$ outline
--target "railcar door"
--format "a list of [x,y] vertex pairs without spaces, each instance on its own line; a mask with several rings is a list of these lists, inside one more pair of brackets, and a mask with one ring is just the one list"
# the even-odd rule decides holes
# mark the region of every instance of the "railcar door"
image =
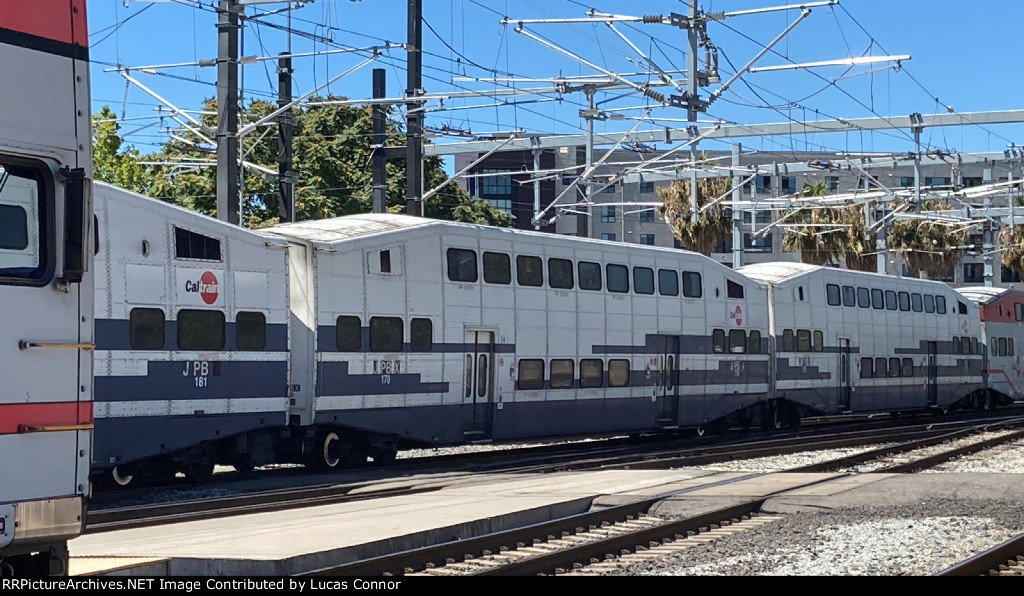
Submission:
[[659,368],[658,381],[658,398],[661,403],[658,419],[659,424],[664,427],[674,427],[678,425],[679,403],[679,393],[678,389],[680,340],[679,336],[659,336],[660,352],[658,359]]
[[841,412],[849,411],[851,403],[851,385],[850,362],[851,352],[849,339],[838,339],[839,357],[839,391],[837,409]]
[[926,390],[927,398],[927,404],[930,406],[936,406],[938,402],[937,381],[938,366],[937,365],[937,342],[928,342]]
[[495,367],[494,359],[495,349],[495,332],[471,330],[467,332],[464,379],[464,405],[469,408],[467,424],[468,428],[464,432],[465,437],[472,440],[489,440],[492,436],[492,431]]

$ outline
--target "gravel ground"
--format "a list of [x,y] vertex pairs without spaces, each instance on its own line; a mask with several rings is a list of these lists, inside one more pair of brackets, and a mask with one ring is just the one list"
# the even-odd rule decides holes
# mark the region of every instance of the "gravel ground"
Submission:
[[[916,504],[885,507],[864,507],[791,515],[753,531],[738,534],[680,552],[664,559],[635,564],[608,575],[809,576],[915,576],[932,575],[1024,532],[1024,509],[1018,501],[1005,500],[994,494],[991,499],[949,497],[929,499]],[[995,449],[957,459],[934,469],[928,473],[969,473],[1024,474],[1024,440]],[[808,463],[809,453],[734,462],[716,469],[764,471]],[[813,458],[834,456],[834,454],[815,454]]]

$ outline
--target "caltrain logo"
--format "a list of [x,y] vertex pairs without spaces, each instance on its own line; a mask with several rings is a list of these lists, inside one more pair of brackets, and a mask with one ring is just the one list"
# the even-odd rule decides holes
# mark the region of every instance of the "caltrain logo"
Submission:
[[198,293],[204,302],[209,305],[213,305],[217,300],[219,296],[219,285],[216,276],[211,271],[206,271],[201,276],[198,281],[188,280],[185,283],[185,291],[188,293]]
[[742,311],[740,306],[736,306],[734,310],[730,314],[729,316],[736,321],[737,326],[742,326]]

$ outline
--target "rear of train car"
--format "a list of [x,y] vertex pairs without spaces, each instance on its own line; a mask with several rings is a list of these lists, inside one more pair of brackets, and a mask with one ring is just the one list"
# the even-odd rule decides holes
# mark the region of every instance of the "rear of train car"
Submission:
[[1024,292],[1015,289],[988,287],[966,287],[957,289],[960,294],[977,304],[980,310],[983,350],[985,358],[985,391],[964,406],[987,409],[1000,405],[1024,401],[1024,349]]
[[92,173],[87,29],[84,0],[38,0],[31,2],[5,2],[0,11],[0,307],[0,508],[0,576],[67,574],[68,541],[82,532],[89,488],[89,467],[93,420],[92,393],[93,291],[91,265],[91,179]]
[[286,425],[290,387],[288,380],[288,283],[285,243],[212,218],[102,183],[95,184],[95,198],[98,229],[96,264],[96,429],[93,471],[98,480],[123,486],[143,481],[166,481],[181,473],[195,482],[209,479],[215,464],[232,465],[242,470],[277,461],[278,441]]
[[941,282],[888,276],[798,263],[762,263],[739,268],[739,272],[761,282],[769,293],[774,371],[773,398],[799,414],[824,414],[946,410],[984,390],[981,330],[978,306]]
[[755,283],[700,254],[393,215],[362,215],[276,226],[260,232],[290,240],[293,381],[296,391],[291,415],[312,432],[308,451],[326,468],[348,460],[391,459],[398,447],[643,432],[701,426],[735,412],[758,408],[768,390],[767,302]]

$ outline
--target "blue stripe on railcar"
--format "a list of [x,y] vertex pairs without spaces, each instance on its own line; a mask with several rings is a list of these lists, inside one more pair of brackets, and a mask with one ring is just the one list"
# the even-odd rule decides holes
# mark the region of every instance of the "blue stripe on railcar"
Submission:
[[[147,374],[143,376],[114,376],[96,375],[95,380],[95,397],[97,402],[110,401],[189,400],[240,398],[282,397],[288,394],[287,378],[288,366],[287,361],[211,361],[190,360],[186,361],[147,361]],[[202,375],[203,369],[196,364],[207,364],[206,374]],[[203,382],[197,381],[200,377],[205,378]]]

